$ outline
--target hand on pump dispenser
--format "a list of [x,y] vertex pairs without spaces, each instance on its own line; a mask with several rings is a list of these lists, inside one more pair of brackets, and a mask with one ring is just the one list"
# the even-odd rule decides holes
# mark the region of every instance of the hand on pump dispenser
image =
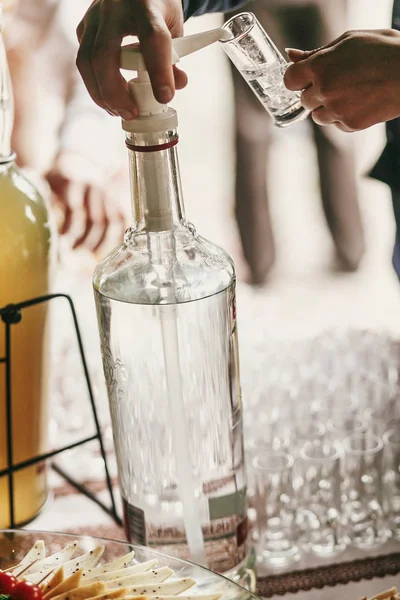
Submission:
[[[135,100],[138,111],[138,117],[149,117],[171,111],[166,105],[159,102],[155,98],[146,65],[142,54],[139,45],[126,45],[121,48],[120,63],[120,67],[125,70],[132,70],[137,71],[137,78],[129,81],[128,88],[131,95]],[[233,37],[229,30],[222,28],[217,28],[212,30],[192,35],[176,38],[172,40],[172,65],[175,65],[180,59],[212,44],[218,41],[227,41]],[[124,124],[124,129],[127,130]]]
[[[168,132],[176,128],[178,124],[176,111],[164,104],[159,103],[155,98],[150,80],[142,54],[138,45],[128,45],[121,48],[120,64],[122,69],[137,71],[137,77],[128,83],[129,94],[134,98],[138,111],[138,117],[133,120],[123,120],[122,125],[126,133],[126,145],[133,150],[144,144],[166,149],[176,144],[178,139],[176,133],[172,139],[166,139]],[[148,201],[147,212],[145,216],[147,228],[154,231],[162,231],[169,230],[173,224],[173,206],[170,202],[168,196],[162,192],[169,177],[168,166],[163,160],[155,161],[153,155],[151,161],[143,161],[143,176],[148,188]],[[225,40],[231,37],[231,33],[221,28],[172,40],[172,64],[176,64],[181,58],[188,55],[217,41]]]

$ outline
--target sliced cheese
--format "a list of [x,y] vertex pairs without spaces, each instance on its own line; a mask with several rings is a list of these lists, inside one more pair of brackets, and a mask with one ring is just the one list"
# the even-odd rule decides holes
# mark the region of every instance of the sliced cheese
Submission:
[[108,600],[120,598],[125,598],[127,590],[123,588],[121,589],[110,591],[106,591],[105,593],[92,597],[87,600]]
[[68,576],[78,569],[82,569],[84,572],[93,567],[97,564],[104,551],[104,546],[100,545],[102,546],[97,546],[89,552],[79,556],[63,564],[64,570],[66,576]]
[[[219,600],[223,594],[200,594],[198,595],[179,595],[179,600]],[[152,600],[177,600],[177,597],[174,595],[157,595],[152,598]],[[125,600],[130,597],[125,595]]]
[[43,596],[48,593],[54,589],[64,581],[64,573],[62,565],[55,573],[51,578],[47,584],[42,585],[42,592]]
[[54,597],[58,596],[79,586],[82,576],[82,570],[79,570],[74,573],[65,579],[58,585],[44,594],[42,600],[49,600]]
[[[79,570],[83,571],[97,564],[104,551],[104,546],[98,546],[89,552],[72,559],[63,564],[64,571],[64,575],[68,577],[75,572]],[[26,579],[36,584],[45,580],[45,579],[53,574],[54,567],[49,569],[45,562],[43,566],[32,573],[26,574]]]
[[151,597],[158,596],[174,596],[182,593],[194,586],[196,582],[190,578],[182,579],[159,584],[156,583],[152,584],[143,584],[131,586],[123,586],[128,588],[127,596],[131,597],[134,596],[143,595]]
[[53,600],[85,600],[105,593],[106,589],[105,585],[100,582],[98,582],[85,586],[77,587],[62,594],[53,597]]
[[136,552],[133,551],[109,562],[98,566],[93,568],[89,568],[85,571],[85,575],[97,575],[101,573],[107,573],[107,572],[120,570],[130,564]]
[[28,552],[22,560],[11,572],[16,576],[27,567],[36,561],[39,561],[45,558],[45,545],[43,540],[38,540],[34,545]]
[[142,584],[152,585],[154,583],[161,583],[165,581],[173,575],[173,571],[167,567],[163,567],[157,570],[153,570],[142,573],[132,575],[125,577],[121,577],[115,580],[107,581],[109,590],[117,586],[120,586],[124,587],[137,585]]
[[158,561],[154,559],[146,562],[137,564],[130,567],[123,568],[116,571],[104,572],[97,575],[93,575],[89,570],[83,574],[85,581],[107,581],[120,578],[147,572],[148,571],[156,566]]
[[72,556],[76,553],[78,546],[78,542],[76,541],[70,543],[59,551],[41,560],[36,561],[32,566],[25,571],[23,575],[25,576],[31,573],[35,573],[39,572],[44,573],[48,571],[53,570],[59,566],[70,560]]

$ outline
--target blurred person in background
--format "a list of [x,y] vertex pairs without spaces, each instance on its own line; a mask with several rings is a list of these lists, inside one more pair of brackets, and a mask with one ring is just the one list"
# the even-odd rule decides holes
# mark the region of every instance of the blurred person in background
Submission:
[[[252,282],[258,284],[264,282],[274,262],[275,257],[273,232],[270,219],[268,186],[266,168],[274,142],[279,133],[274,126],[270,117],[234,65],[230,62],[234,87],[236,140],[236,169],[235,212],[245,257],[249,266]],[[364,233],[358,202],[355,163],[352,140],[332,126],[323,128],[317,126],[311,121],[317,153],[322,204],[326,220],[331,233],[336,251],[335,266],[344,270],[356,271],[364,251]],[[284,55],[287,47],[307,49],[317,48],[329,42],[346,29],[348,0],[264,0],[260,2],[247,4],[243,9],[254,13],[268,34]],[[225,18],[232,17],[230,12]]]
[[12,142],[20,166],[29,172],[29,176],[35,178],[45,196],[51,197],[58,216],[60,233],[68,235],[68,246],[75,248],[84,247],[95,253],[104,243],[113,244],[113,231],[119,238],[125,221],[116,192],[121,181],[125,155],[119,125],[91,101],[75,66],[77,44],[75,29],[82,12],[89,4],[88,0],[5,0],[3,7],[5,15],[3,32],[14,92],[15,115]]
[[[285,71],[285,85],[292,90],[302,90],[302,104],[312,112],[311,118],[320,126],[333,125],[346,132],[364,129],[375,124],[388,121],[388,144],[379,162],[379,178],[389,184],[393,193],[397,229],[394,265],[400,275],[400,261],[396,261],[396,252],[400,256],[400,125],[400,0],[394,0],[392,29],[347,32],[324,47],[310,51],[288,50],[289,59],[295,63]],[[157,100],[165,104],[173,98],[175,90],[186,86],[187,79],[184,73],[171,64],[171,38],[183,35],[183,19],[208,12],[234,10],[241,4],[235,0],[183,0],[183,7],[180,0],[95,0],[78,25],[77,32],[80,43],[77,59],[77,64],[91,97],[100,107],[129,120],[136,117],[138,109],[128,91],[127,84],[119,70],[119,58],[121,42],[126,35],[138,36]]]

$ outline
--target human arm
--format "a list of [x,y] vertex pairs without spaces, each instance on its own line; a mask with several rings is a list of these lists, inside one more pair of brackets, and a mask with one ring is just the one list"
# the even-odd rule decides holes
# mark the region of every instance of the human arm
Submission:
[[110,118],[92,102],[74,65],[74,59],[77,47],[74,26],[82,8],[82,0],[60,0],[52,14],[52,19],[47,28],[42,48],[42,55],[47,57],[46,63],[41,65],[46,75],[46,64],[51,68],[53,55],[62,48],[63,63],[59,81],[54,83],[52,88],[59,98],[60,106],[60,117],[59,128],[55,137],[57,141],[53,158],[45,175],[51,189],[53,202],[60,210],[62,217],[59,222],[61,234],[67,234],[71,245],[75,247],[83,246],[94,251],[104,242],[110,231],[110,224],[123,229],[124,221],[118,199],[114,197],[111,181],[123,164],[125,156],[122,132],[118,123]]
[[77,65],[86,86],[93,100],[101,107],[111,113],[126,119],[134,118],[137,114],[135,103],[128,93],[127,84],[120,72],[119,65],[120,47],[124,37],[130,35],[138,36],[145,61],[157,100],[163,103],[169,102],[173,97],[175,90],[185,87],[187,80],[185,73],[171,64],[172,49],[171,38],[182,36],[184,19],[209,12],[228,11],[240,5],[244,0],[183,0],[183,6],[180,0],[94,0],[78,26],[77,33],[80,44],[77,59]]
[[67,234],[73,249],[83,246],[94,252],[103,244],[109,233],[111,226],[117,226],[120,234],[125,229],[125,220],[118,200],[113,193],[112,179],[124,163],[120,150],[124,148],[118,125],[97,107],[92,102],[85,90],[75,89],[74,95],[67,104],[60,135],[58,148],[50,169],[45,175],[51,189],[53,201],[60,210],[61,216],[59,223],[60,234]]
[[319,125],[335,124],[339,128],[345,131],[354,131],[367,128],[375,124],[393,119],[400,115],[400,32],[392,29],[380,30],[349,31],[326,46],[309,52],[292,49],[287,50],[289,58],[294,64],[288,67],[285,74],[285,85],[291,90],[302,90],[302,104],[312,112],[312,118]]

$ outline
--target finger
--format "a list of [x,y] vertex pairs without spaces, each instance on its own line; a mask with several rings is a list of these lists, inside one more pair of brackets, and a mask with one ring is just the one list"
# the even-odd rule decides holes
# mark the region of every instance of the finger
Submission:
[[126,219],[124,215],[121,211],[117,209],[116,211],[111,211],[111,214],[105,214],[105,218],[104,225],[101,235],[97,242],[92,249],[92,252],[95,253],[100,249],[111,229],[111,232],[109,236],[109,243],[113,245],[121,242],[121,239],[124,239],[124,235],[126,230]]
[[170,32],[172,38],[181,37],[184,35],[183,22],[183,14],[182,10],[176,10],[171,13],[171,11],[167,4],[164,4],[164,9],[165,13],[164,15],[164,19]]
[[100,20],[99,5],[96,5],[87,12],[84,20],[83,31],[81,29],[81,35],[80,44],[77,55],[76,64],[87,89],[94,102],[104,109],[109,111],[109,107],[104,102],[97,84],[96,76],[93,69],[92,60],[92,51]]
[[104,7],[100,16],[100,20],[93,46],[92,59],[93,70],[101,97],[104,104],[110,108],[124,119],[129,120],[137,117],[137,108],[132,98],[128,92],[128,86],[126,81],[120,73],[120,53],[122,40],[124,36],[123,31],[124,27],[123,22],[124,15],[121,12],[117,17],[111,13],[112,3],[104,3]]
[[319,125],[324,126],[331,124],[337,124],[337,118],[328,110],[325,107],[321,106],[313,111],[311,116],[314,122]]
[[58,224],[57,222],[59,235],[67,234],[71,227],[73,216],[73,212],[68,201],[66,199],[68,195],[68,182],[66,182],[64,178],[53,176],[54,177],[48,176],[48,182],[52,191],[52,199],[60,211],[61,215]]
[[59,233],[60,235],[64,235],[69,232],[71,228],[73,217],[73,212],[69,204],[59,203],[59,205],[61,208],[63,212],[63,220],[59,227]]
[[309,110],[313,111],[317,109],[324,104],[323,103],[322,100],[316,92],[316,88],[312,85],[302,91],[301,98],[301,102],[304,107]]
[[96,194],[94,194],[93,200],[97,205],[99,219],[96,223],[97,234],[101,233],[100,234],[97,241],[92,248],[92,252],[96,252],[103,244],[109,230],[110,222],[110,218],[107,211],[106,206],[106,202],[107,200],[105,192],[100,192],[102,193],[96,195],[99,197],[95,198]]
[[94,246],[93,245],[92,251],[95,252],[99,249],[104,242],[105,239],[107,235],[110,223],[107,216],[106,212],[104,210],[104,218],[102,223],[100,236],[98,240]]
[[151,23],[151,28],[143,33],[139,31],[138,34],[144,58],[152,84],[154,95],[159,102],[165,104],[172,100],[175,90],[175,86],[174,75],[172,67],[172,52],[171,35],[162,17],[157,18]]
[[308,58],[314,55],[323,50],[331,48],[344,39],[350,35],[350,32],[346,32],[337,38],[336,38],[329,43],[323,46],[314,49],[308,50],[302,50],[295,48],[285,48],[285,52],[286,52],[290,60],[295,63]]
[[295,91],[302,90],[308,87],[313,84],[312,77],[312,73],[309,65],[306,58],[306,60],[290,65],[286,70],[284,76],[284,83],[286,87],[290,90]]
[[84,244],[89,234],[93,227],[94,223],[94,216],[92,212],[93,208],[91,200],[91,188],[88,184],[84,189],[83,194],[83,201],[84,219],[85,223],[83,232],[75,241],[73,245],[73,249],[76,249]]
[[52,201],[54,204],[55,211],[57,215],[56,224],[58,233],[61,235],[64,235],[68,233],[72,226],[73,212],[68,204],[62,202],[57,194],[53,192],[52,195]]
[[179,90],[182,89],[187,85],[188,81],[188,77],[186,73],[174,65],[173,68],[174,77],[175,81],[175,88]]
[[317,51],[318,50],[309,51],[305,51],[298,49],[286,48],[285,50],[290,60],[294,63],[298,62],[307,58]]

